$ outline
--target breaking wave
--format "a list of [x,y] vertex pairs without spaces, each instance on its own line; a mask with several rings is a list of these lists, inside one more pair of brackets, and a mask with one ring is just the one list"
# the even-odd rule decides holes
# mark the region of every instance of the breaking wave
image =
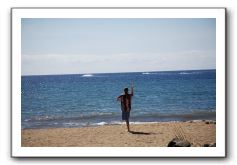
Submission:
[[85,74],[80,77],[93,77],[95,75],[91,74]]
[[201,74],[201,72],[179,72],[180,75],[184,75],[193,74]]

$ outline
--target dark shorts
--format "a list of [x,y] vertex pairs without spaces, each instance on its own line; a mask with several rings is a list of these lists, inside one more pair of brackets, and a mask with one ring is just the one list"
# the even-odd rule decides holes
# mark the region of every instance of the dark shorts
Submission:
[[122,111],[122,120],[124,120],[128,121],[130,116],[130,111],[128,112]]

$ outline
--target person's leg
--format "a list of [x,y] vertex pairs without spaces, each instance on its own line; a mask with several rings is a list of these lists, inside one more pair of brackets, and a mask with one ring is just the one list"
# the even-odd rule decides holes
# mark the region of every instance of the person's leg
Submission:
[[130,133],[130,129],[129,122],[130,112],[128,112],[122,111],[122,121],[123,119],[126,123],[128,133],[129,131]]
[[128,132],[130,132],[129,120],[126,120],[126,123]]

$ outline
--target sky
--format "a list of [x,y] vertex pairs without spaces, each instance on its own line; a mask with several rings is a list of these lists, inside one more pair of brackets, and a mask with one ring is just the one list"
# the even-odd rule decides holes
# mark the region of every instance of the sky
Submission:
[[21,31],[22,75],[40,75],[63,74],[78,74],[101,73],[134,72],[163,71],[185,70],[216,69],[216,22],[215,18],[178,18],[174,19],[166,18],[107,18],[86,18],[81,18],[77,19],[71,18],[23,18],[21,22]]

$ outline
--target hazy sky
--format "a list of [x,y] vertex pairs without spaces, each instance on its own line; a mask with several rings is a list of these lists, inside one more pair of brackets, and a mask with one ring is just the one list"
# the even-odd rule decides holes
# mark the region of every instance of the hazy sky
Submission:
[[22,52],[22,75],[62,74],[121,72],[152,71],[181,70],[204,69],[216,69],[216,51],[216,23],[215,19],[121,19],[51,19],[27,18],[22,20],[22,40],[21,44]]

